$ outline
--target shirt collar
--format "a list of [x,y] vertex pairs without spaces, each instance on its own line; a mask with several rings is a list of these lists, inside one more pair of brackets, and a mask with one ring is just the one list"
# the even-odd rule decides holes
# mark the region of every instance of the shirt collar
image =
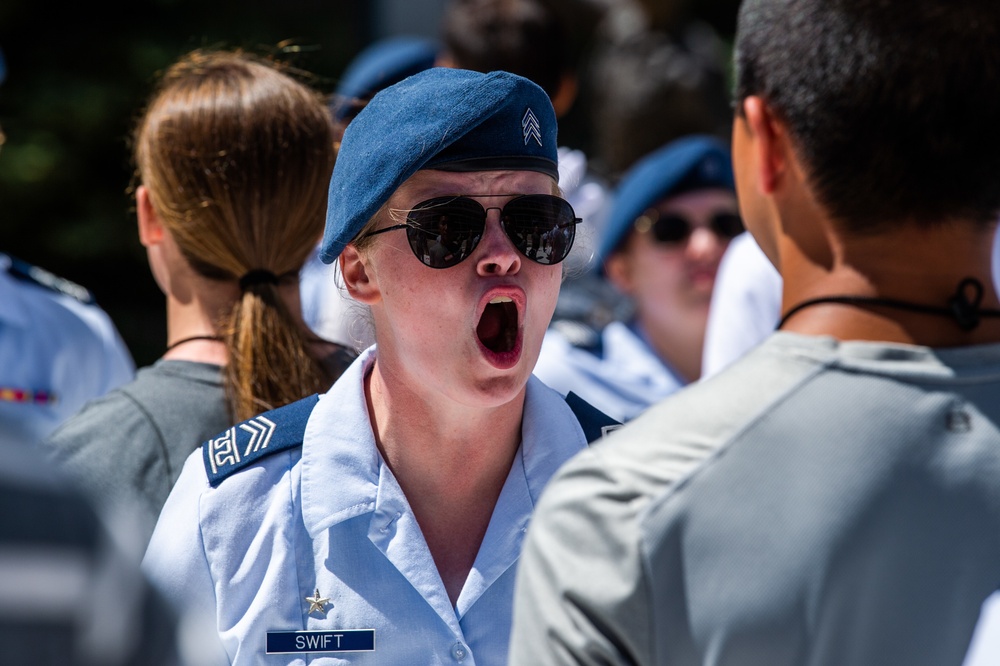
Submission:
[[[314,537],[335,524],[376,510],[376,505],[387,500],[386,477],[392,476],[384,464],[376,446],[364,392],[364,380],[376,358],[374,346],[362,353],[319,401],[313,411],[304,434],[301,463],[302,479],[302,514],[307,531]],[[524,480],[530,506],[534,505],[547,481],[561,464],[587,444],[582,428],[562,396],[531,375],[527,386],[523,419],[521,452]],[[511,473],[522,473],[516,464]]]

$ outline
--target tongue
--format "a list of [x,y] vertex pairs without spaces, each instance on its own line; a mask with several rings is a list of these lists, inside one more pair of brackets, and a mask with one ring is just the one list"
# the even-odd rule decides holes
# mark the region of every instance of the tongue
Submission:
[[502,307],[490,305],[485,308],[485,310],[477,327],[477,332],[480,339],[486,347],[494,351],[498,351],[501,344],[503,327],[502,322]]

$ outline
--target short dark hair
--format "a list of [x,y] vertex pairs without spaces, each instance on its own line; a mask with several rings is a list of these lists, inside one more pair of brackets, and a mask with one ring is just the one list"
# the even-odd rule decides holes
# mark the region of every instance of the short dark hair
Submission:
[[501,70],[520,75],[539,85],[551,98],[557,93],[563,76],[571,71],[566,32],[558,14],[540,0],[451,0],[442,21],[441,38],[456,67],[482,72]]
[[744,98],[759,94],[786,124],[798,148],[819,201],[844,228],[859,232],[882,230],[887,221],[906,219],[925,225],[953,218],[995,223],[1000,206],[1000,136],[1000,3],[990,0],[745,0],[739,12],[735,50],[735,95],[740,113]]

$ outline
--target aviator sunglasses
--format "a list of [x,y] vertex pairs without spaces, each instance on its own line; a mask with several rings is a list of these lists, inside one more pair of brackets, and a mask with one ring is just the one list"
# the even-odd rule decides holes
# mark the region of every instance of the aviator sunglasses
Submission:
[[[544,265],[558,264],[566,258],[574,242],[576,225],[581,222],[568,202],[560,197],[545,194],[519,195],[502,207],[485,207],[468,196],[448,196],[432,198],[419,203],[406,214],[406,222],[367,233],[365,237],[406,228],[408,242],[415,256],[429,268],[442,269],[457,265],[471,255],[483,236],[489,210],[500,210],[500,223],[504,232],[518,251],[529,259]],[[482,197],[511,195],[475,195]]]
[[[662,244],[679,245],[687,241],[694,230],[695,226],[689,218],[676,213],[661,213],[655,209],[648,209],[635,221],[635,229],[641,233],[650,232],[655,240]],[[741,218],[737,213],[725,212],[716,212],[709,219],[708,228],[718,237],[723,240],[729,240],[740,234],[745,229]]]

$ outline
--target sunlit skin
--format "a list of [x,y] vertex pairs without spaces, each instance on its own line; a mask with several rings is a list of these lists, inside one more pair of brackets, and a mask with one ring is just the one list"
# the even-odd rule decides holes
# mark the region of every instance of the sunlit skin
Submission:
[[[437,406],[444,397],[458,409],[499,407],[520,397],[539,353],[542,338],[553,313],[561,279],[561,266],[545,266],[527,259],[512,244],[500,227],[498,210],[490,210],[485,235],[469,258],[450,269],[432,269],[423,265],[412,253],[403,230],[379,235],[366,260],[372,288],[378,290],[371,304],[378,345],[377,375],[392,374],[404,385],[415,386]],[[475,199],[484,206],[501,207],[517,194],[551,194],[552,180],[541,173],[523,171],[460,173],[421,170],[401,186],[389,201],[389,208],[399,212],[379,226],[390,226],[400,221],[401,212],[428,198],[452,194],[504,194]],[[520,358],[512,368],[499,368],[484,355],[476,331],[485,304],[494,296],[510,296],[518,306],[522,343]]]
[[[371,307],[376,330],[377,359],[365,385],[378,447],[406,493],[453,601],[463,586],[519,443],[525,387],[538,356],[542,340],[555,308],[561,280],[561,265],[545,266],[525,258],[512,244],[500,227],[498,210],[490,210],[484,236],[469,258],[448,269],[430,269],[415,257],[402,230],[378,235],[372,245],[360,252],[351,244],[339,258],[346,285],[352,296]],[[544,174],[526,171],[456,173],[426,170],[417,172],[392,195],[388,207],[402,212],[429,198],[448,195],[502,195],[476,199],[486,207],[501,207],[517,194],[553,194],[555,181]],[[487,302],[498,295],[511,298],[518,308],[520,351],[513,362],[500,363],[483,349],[476,330]],[[403,221],[401,214],[379,221],[380,229]]]
[[[782,313],[809,299],[845,295],[888,298],[932,306],[947,303],[959,282],[967,277],[977,278],[984,288],[982,308],[1000,307],[991,276],[991,252],[995,225],[978,225],[969,220],[951,220],[936,226],[909,224],[906,219],[892,220],[887,232],[852,235],[835,221],[817,197],[795,142],[782,120],[759,96],[749,96],[740,103],[742,113],[735,115],[733,129],[733,152],[740,203],[746,226],[783,277]],[[783,331],[830,336],[843,340],[875,340],[940,347],[993,343],[1000,335],[1000,320],[987,319],[970,331],[944,324],[942,319],[904,310],[859,308],[827,303],[800,310],[781,327]]]
[[719,263],[728,244],[728,239],[718,237],[709,227],[709,220],[714,214],[723,212],[734,213],[738,210],[737,198],[731,191],[723,189],[707,189],[682,194],[662,201],[655,207],[662,213],[676,213],[689,219],[695,226],[689,238],[678,244],[658,243],[651,233],[632,232],[621,250],[608,258],[605,265],[607,275],[615,286],[634,300],[637,319],[659,356],[664,359],[688,381],[698,379],[701,371],[701,352],[711,296]]

